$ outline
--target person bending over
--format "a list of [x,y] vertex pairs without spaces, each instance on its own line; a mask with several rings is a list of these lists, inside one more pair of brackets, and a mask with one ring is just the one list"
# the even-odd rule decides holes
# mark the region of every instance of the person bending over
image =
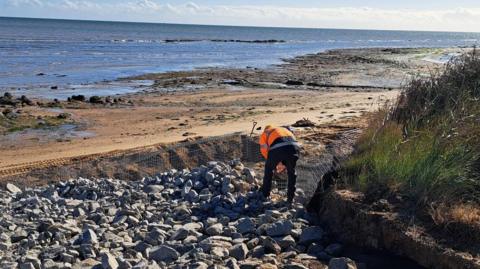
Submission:
[[296,170],[295,172],[296,163],[299,158],[299,152],[300,146],[292,132],[288,129],[284,127],[278,127],[271,125],[267,125],[259,139],[260,149],[261,153],[266,160],[263,184],[260,190],[266,199],[270,196],[273,174],[278,164],[281,163],[286,167],[288,175],[288,181],[287,202],[291,204],[295,195],[296,186]]

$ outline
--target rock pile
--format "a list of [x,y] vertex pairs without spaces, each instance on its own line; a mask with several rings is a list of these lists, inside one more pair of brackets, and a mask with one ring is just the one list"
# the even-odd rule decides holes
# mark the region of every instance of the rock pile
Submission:
[[323,229],[310,224],[308,215],[300,203],[289,206],[283,202],[276,202],[262,199],[255,190],[258,186],[254,172],[237,161],[227,164],[216,162],[191,170],[172,170],[151,178],[145,178],[139,181],[122,181],[110,179],[92,180],[80,178],[40,188],[22,190],[10,183],[0,194],[0,267],[37,269],[44,268],[267,268],[326,268],[329,261],[331,268],[356,268],[355,263],[346,258],[331,258],[340,255],[342,246],[337,244],[330,245]]

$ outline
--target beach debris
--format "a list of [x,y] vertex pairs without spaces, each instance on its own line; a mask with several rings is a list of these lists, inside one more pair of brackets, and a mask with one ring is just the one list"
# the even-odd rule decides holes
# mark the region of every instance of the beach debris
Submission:
[[[295,202],[290,206],[281,201],[264,199],[258,191],[260,184],[252,169],[245,167],[238,159],[227,163],[211,161],[205,165],[191,169],[171,170],[135,181],[126,181],[111,179],[93,179],[79,178],[39,187],[26,188],[24,192],[10,182],[5,189],[0,189],[0,239],[0,268],[160,268],[216,268],[225,264],[231,268],[251,268],[265,264],[277,264],[279,268],[311,268],[316,262],[320,269],[327,266],[316,259],[316,255],[328,257],[321,244],[329,245],[325,250],[336,256],[341,254],[342,248],[326,236],[324,230],[308,222],[313,219],[306,211],[302,204]],[[333,262],[334,266],[351,263],[347,258]],[[303,192],[297,189],[297,195],[301,197]]]
[[315,123],[308,119],[308,118],[304,118],[296,122],[291,126],[295,127],[315,127]]
[[284,83],[288,86],[300,86],[305,84],[301,81],[295,80],[289,80]]
[[93,104],[103,104],[104,102],[104,100],[99,96],[92,96],[89,98],[89,102]]
[[197,135],[197,133],[191,132],[186,132],[181,135],[184,137],[193,136]]
[[71,116],[71,114],[67,113],[61,113],[57,115],[57,118],[60,119],[69,119]]
[[24,104],[32,106],[33,104],[34,106],[34,102],[32,101],[24,95],[23,95],[19,98],[15,98],[11,93],[7,92],[5,92],[3,96],[0,96],[0,105],[7,105],[11,106],[24,105]]
[[84,102],[86,101],[86,97],[83,95],[73,95],[69,98],[73,101],[77,101]]

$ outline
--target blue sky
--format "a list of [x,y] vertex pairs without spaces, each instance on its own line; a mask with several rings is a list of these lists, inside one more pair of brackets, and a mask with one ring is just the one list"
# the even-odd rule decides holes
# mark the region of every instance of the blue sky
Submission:
[[435,1],[409,0],[388,1],[374,0],[361,1],[347,0],[328,0],[318,1],[296,0],[231,0],[227,1],[213,0],[194,0],[190,1],[174,0],[0,0],[0,16],[55,18],[101,20],[183,23],[229,25],[301,27],[326,28],[377,29],[411,30],[466,31],[476,32],[480,31],[480,0],[458,0],[454,1],[440,0]]

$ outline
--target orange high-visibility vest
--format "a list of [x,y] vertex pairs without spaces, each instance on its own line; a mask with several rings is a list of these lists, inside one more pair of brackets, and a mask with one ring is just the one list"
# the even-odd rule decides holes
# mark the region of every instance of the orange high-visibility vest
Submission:
[[[299,144],[295,141],[295,137],[293,133],[286,128],[282,127],[271,127],[271,128],[264,130],[264,131],[260,137],[259,141],[261,153],[266,160],[268,157],[268,152],[272,149],[272,145],[277,139],[282,138],[290,138],[288,142],[282,143],[281,142],[282,146],[288,145],[292,145]],[[276,146],[275,144],[274,147]]]

